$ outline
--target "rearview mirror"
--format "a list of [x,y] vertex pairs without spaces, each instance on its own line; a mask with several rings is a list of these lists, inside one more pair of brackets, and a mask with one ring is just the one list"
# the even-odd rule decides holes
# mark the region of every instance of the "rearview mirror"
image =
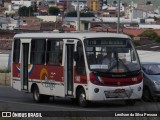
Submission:
[[133,50],[132,52],[131,50],[131,57],[132,61],[136,61],[136,57]]

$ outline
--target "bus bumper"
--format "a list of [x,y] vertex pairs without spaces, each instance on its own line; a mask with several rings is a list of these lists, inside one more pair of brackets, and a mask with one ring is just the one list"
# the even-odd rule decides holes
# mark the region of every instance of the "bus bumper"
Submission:
[[141,99],[142,95],[143,87],[143,82],[141,82],[141,83],[133,85],[127,86],[114,87],[106,86],[101,86],[95,85],[91,83],[89,83],[90,85],[89,84],[88,95],[88,100],[92,101],[96,101],[111,100],[118,100],[135,99]]

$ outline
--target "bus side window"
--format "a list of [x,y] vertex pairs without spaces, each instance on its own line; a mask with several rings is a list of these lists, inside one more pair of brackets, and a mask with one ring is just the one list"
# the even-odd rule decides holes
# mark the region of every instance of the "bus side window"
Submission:
[[78,60],[76,62],[76,70],[77,74],[84,75],[86,74],[85,65],[84,56],[82,43],[79,41],[78,40],[77,46]]
[[62,57],[63,45],[63,41],[61,39],[57,39],[53,40],[49,39],[47,42],[47,50],[46,61],[47,65],[59,65],[57,66],[62,65]]
[[21,44],[20,39],[15,39],[14,42],[13,56],[13,63],[19,63],[20,53],[20,42]]
[[46,44],[46,40],[44,39],[33,39],[31,42],[31,52],[30,63],[33,64],[45,64],[45,56]]

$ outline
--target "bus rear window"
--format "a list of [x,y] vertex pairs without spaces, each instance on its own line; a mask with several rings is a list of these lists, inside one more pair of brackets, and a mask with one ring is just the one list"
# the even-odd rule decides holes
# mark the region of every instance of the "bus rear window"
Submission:
[[20,39],[15,39],[14,42],[13,57],[13,63],[19,63],[20,53]]

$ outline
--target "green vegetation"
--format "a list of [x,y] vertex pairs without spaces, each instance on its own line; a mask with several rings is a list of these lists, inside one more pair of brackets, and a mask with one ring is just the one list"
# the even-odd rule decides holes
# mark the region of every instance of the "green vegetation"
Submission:
[[60,9],[57,7],[49,7],[49,9],[48,10],[50,15],[58,15],[60,13]]
[[20,8],[19,8],[18,12],[19,16],[24,17],[33,16],[34,9],[35,8],[31,6],[29,7],[24,6]]
[[141,46],[140,42],[138,41],[133,40],[134,45],[137,46]]
[[0,73],[10,73],[11,71],[7,69],[3,69],[5,70],[0,70]]
[[[95,13],[89,12],[80,12],[80,17],[95,17],[94,14]],[[77,11],[71,11],[73,12],[69,12],[65,15],[68,17],[77,17]]]
[[151,41],[156,42],[160,42],[160,36],[158,36],[158,34],[152,30],[145,30],[144,32],[137,36],[142,37],[148,37]]
[[135,36],[131,34],[128,34],[124,33],[129,36],[133,39]]

